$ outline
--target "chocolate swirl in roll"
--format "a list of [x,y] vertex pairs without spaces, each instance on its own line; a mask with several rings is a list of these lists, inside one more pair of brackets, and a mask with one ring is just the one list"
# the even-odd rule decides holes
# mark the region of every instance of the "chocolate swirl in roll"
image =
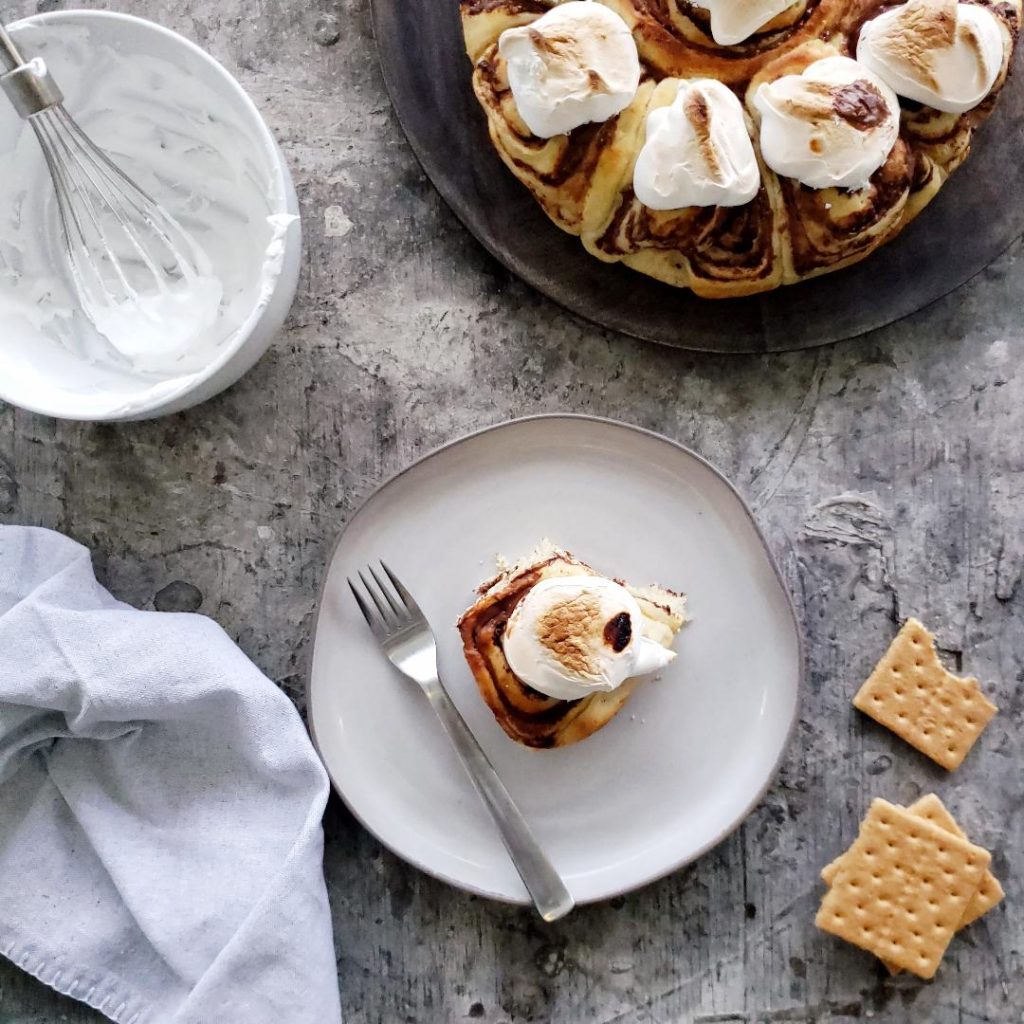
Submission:
[[830,33],[843,14],[845,0],[800,0],[742,43],[730,46],[721,46],[711,37],[709,11],[685,0],[603,0],[632,25],[642,59],[658,72],[659,77],[711,77],[728,84],[743,85],[767,62],[786,50]]
[[474,64],[495,44],[501,33],[507,29],[527,24],[545,13],[552,5],[550,0],[460,0],[460,11],[467,52]]
[[580,234],[584,210],[599,162],[613,158],[622,114],[601,123],[586,124],[565,135],[542,139],[532,134],[520,117],[508,83],[504,61],[494,44],[477,63],[474,75],[474,87],[477,97],[488,113],[490,135],[503,160],[521,182],[528,187],[553,221],[571,234]]
[[680,210],[655,211],[640,203],[628,187],[601,234],[592,240],[585,239],[591,251],[605,259],[621,259],[634,268],[672,284],[685,283],[698,294],[715,296],[725,287],[729,294],[755,293],[781,280],[782,266],[774,230],[775,218],[767,192],[762,188],[753,201],[740,207],[692,207]]
[[801,277],[807,277],[862,258],[887,239],[899,228],[915,176],[915,155],[905,142],[898,140],[886,163],[874,174],[867,188],[853,192],[836,189],[811,189],[791,179],[780,179],[790,238],[793,269]]

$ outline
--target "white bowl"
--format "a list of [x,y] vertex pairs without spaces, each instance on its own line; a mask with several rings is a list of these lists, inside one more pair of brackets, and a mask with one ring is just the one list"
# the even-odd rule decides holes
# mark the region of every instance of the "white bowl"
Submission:
[[[90,359],[19,320],[17,328],[0,322],[0,399],[34,412],[74,420],[117,421],[153,418],[194,406],[233,384],[257,362],[281,327],[296,293],[301,253],[301,234],[295,190],[281,151],[254,104],[233,77],[217,61],[182,36],[138,17],[98,11],[59,11],[32,17],[9,26],[31,58],[40,42],[54,39],[62,45],[77,45],[80,50],[108,46],[127,59],[143,59],[148,72],[154,61],[166,61],[185,71],[212,122],[223,127],[225,144],[244,173],[245,195],[265,197],[267,217],[276,215],[295,218],[281,234],[277,259],[268,261],[265,252],[246,244],[241,233],[224,232],[218,242],[227,253],[233,243],[234,273],[245,280],[253,273],[253,295],[246,291],[235,308],[237,326],[200,371],[163,381],[112,368],[108,363]],[[6,99],[0,96],[0,161],[21,125]],[[147,97],[145,89],[153,88],[154,110],[176,98],[154,71],[133,95]],[[72,114],[88,106],[88,89],[63,85]],[[57,81],[79,86],[73,68],[62,69],[55,56],[49,66]],[[201,159],[194,164],[195,180],[181,183],[200,196],[207,184],[200,175]],[[51,241],[47,262],[62,259],[59,243]],[[0,286],[5,268],[4,239],[0,236]],[[75,321],[71,341],[89,328]],[[39,189],[53,189],[44,173],[38,183]],[[265,220],[257,220],[258,231],[268,230]],[[87,30],[88,46],[80,44]]]

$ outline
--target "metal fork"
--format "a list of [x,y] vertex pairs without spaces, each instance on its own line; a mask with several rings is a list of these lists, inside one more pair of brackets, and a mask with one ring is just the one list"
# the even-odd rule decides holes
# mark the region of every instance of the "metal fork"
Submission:
[[505,846],[541,917],[549,923],[567,914],[574,907],[574,900],[536,840],[522,814],[450,697],[439,677],[435,641],[430,625],[413,597],[387,566],[381,561],[380,566],[392,586],[386,584],[372,567],[358,573],[368,599],[362,595],[351,578],[348,582],[357,603],[379,645],[392,664],[423,689],[454,745],[470,778],[497,825]]

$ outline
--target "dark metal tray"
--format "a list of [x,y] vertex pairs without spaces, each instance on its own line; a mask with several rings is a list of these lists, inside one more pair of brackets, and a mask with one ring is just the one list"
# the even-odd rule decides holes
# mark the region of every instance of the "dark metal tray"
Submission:
[[804,349],[852,337],[896,321],[947,294],[986,267],[1024,231],[1024,76],[1010,77],[993,116],[977,133],[970,158],[943,188],[938,197],[903,234],[855,266],[759,296],[722,301],[704,300],[621,266],[605,264],[588,254],[578,240],[552,225],[528,191],[507,171],[487,137],[485,118],[471,90],[471,64],[464,50],[457,0],[372,0],[373,22],[386,83],[399,120],[421,164],[445,200],[473,234],[505,266],[550,298],[595,323],[647,340],[688,349],[737,353]]

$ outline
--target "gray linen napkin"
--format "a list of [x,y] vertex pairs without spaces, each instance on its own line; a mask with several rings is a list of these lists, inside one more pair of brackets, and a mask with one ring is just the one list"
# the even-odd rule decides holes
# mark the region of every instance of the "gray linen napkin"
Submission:
[[322,818],[329,782],[289,699],[253,666],[215,623],[201,615],[140,612],[114,599],[95,580],[87,550],[56,532],[0,526],[0,952],[49,986],[89,1004],[120,1024],[337,1024],[340,1014],[331,921],[322,869]]

